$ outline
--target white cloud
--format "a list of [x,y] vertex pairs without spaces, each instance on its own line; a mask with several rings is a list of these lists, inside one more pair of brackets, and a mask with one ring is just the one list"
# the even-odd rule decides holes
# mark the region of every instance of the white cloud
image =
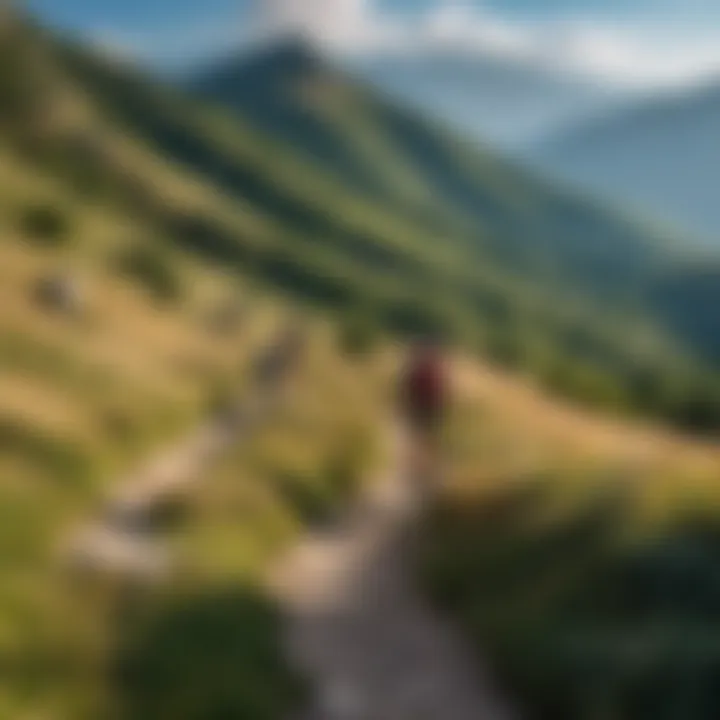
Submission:
[[544,29],[529,46],[531,56],[552,66],[583,73],[621,84],[643,86],[684,84],[699,81],[710,75],[720,73],[720,38],[707,38],[687,36],[680,33],[669,33],[665,29],[623,25],[613,25],[587,21],[577,21],[563,24],[558,23]]
[[519,24],[504,21],[488,12],[460,2],[443,2],[426,14],[423,24],[423,31],[417,38],[418,42],[430,47],[457,48],[473,50],[481,49],[486,52],[491,53],[514,55],[522,55],[526,50],[529,38],[527,29]]
[[356,47],[368,40],[374,40],[380,29],[378,24],[379,18],[369,8],[365,0],[263,0],[259,5],[259,11],[255,20],[260,33],[277,33],[300,32],[332,45]]
[[578,18],[574,19],[534,21],[513,19],[462,0],[437,0],[435,6],[411,18],[379,11],[371,0],[259,0],[260,11],[257,19],[263,32],[300,31],[335,49],[357,52],[379,49],[397,52],[443,50],[471,52],[538,64],[556,69],[593,76],[617,84],[644,85],[683,84],[720,71],[720,30],[711,34],[694,31],[690,24],[652,27],[640,21],[611,23],[606,19]]

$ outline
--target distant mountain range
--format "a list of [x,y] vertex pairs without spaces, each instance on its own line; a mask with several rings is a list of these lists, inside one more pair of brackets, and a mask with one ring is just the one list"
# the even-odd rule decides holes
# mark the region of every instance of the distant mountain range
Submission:
[[640,105],[588,123],[576,124],[554,134],[537,146],[537,155],[541,166],[565,179],[611,199],[634,205],[640,210],[664,219],[690,231],[716,247],[720,246],[720,84],[645,102]]
[[[301,42],[284,43],[251,56],[226,58],[182,90],[154,81],[138,69],[116,63],[19,21],[2,47],[0,90],[1,149],[56,177],[83,202],[110,206],[145,227],[145,242],[182,248],[196,262],[217,264],[345,317],[359,313],[393,333],[439,333],[464,342],[498,362],[527,370],[559,390],[591,402],[618,402],[692,423],[694,407],[657,408],[656,385],[673,384],[682,399],[712,400],[714,390],[696,356],[712,359],[718,349],[705,334],[716,316],[706,296],[689,293],[676,252],[677,240],[548,183],[490,151],[484,150],[339,69]],[[697,313],[700,302],[707,320],[690,335],[679,332],[685,314]]]
[[627,97],[626,92],[593,81],[533,66],[529,63],[496,58],[480,53],[427,52],[413,55],[403,54],[370,56],[358,60],[354,67],[359,74],[381,90],[447,122],[478,140],[510,149],[520,148],[570,123],[593,117],[624,102]]

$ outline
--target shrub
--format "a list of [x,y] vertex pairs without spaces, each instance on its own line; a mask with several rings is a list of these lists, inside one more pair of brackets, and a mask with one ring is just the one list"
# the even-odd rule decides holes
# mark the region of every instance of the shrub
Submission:
[[674,401],[670,409],[670,419],[681,427],[698,434],[715,433],[720,426],[720,397],[715,387],[699,383],[685,389],[681,396]]
[[485,351],[492,360],[504,366],[512,368],[523,368],[527,357],[526,350],[523,338],[515,326],[493,327],[487,331],[485,339]]
[[250,720],[280,720],[301,703],[302,687],[288,669],[283,658],[279,633],[280,623],[273,605],[257,592],[243,588],[220,588],[216,592],[187,596],[178,593],[149,618],[142,619],[129,629],[120,648],[115,676],[119,717],[137,720],[205,720],[225,718],[246,718]]
[[59,208],[48,204],[40,204],[27,207],[21,213],[19,219],[20,229],[25,237],[38,244],[51,247],[59,246],[67,243],[69,239],[70,224],[67,214]]
[[120,273],[138,283],[156,300],[166,303],[176,302],[180,300],[183,294],[183,285],[179,274],[168,257],[156,249],[143,245],[135,245],[121,251],[116,259],[116,267]]
[[552,496],[502,488],[475,501],[448,501],[437,510],[423,539],[422,566],[425,581],[435,600],[460,618],[467,632],[493,660],[496,672],[515,699],[524,703],[528,716],[544,720],[590,720],[601,717],[622,720],[654,720],[658,718],[716,718],[720,710],[717,681],[720,670],[720,646],[714,630],[720,605],[720,526],[715,518],[692,517],[643,541],[622,542],[631,495],[609,493],[606,498],[551,523],[538,521]]

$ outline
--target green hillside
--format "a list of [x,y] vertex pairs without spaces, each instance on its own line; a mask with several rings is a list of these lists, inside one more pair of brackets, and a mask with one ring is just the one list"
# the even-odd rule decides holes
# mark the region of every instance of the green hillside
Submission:
[[248,59],[232,60],[209,70],[197,80],[197,89],[205,96],[238,112],[240,117],[294,149],[382,207],[422,224],[428,233],[463,239],[478,260],[536,280],[562,280],[567,289],[580,289],[583,294],[593,293],[624,307],[628,299],[638,294],[637,280],[649,277],[663,261],[663,249],[651,232],[577,197],[570,197],[478,147],[470,145],[434,123],[383,98],[335,70],[302,43],[290,42]]
[[[452,358],[461,397],[448,427],[448,493],[426,534],[425,579],[439,603],[453,611],[517,688],[517,696],[542,704],[536,681],[574,700],[566,689],[595,675],[574,672],[597,657],[584,651],[568,656],[552,637],[567,607],[579,609],[570,628],[605,630],[602,587],[616,589],[607,555],[593,583],[585,584],[596,537],[552,529],[546,501],[530,505],[549,532],[517,535],[515,524],[471,488],[514,492],[524,480],[552,478],[560,496],[555,511],[573,513],[572,499],[615,477],[642,505],[628,522],[639,528],[646,515],[681,513],[687,503],[714,514],[719,461],[716,449],[661,429],[591,414],[479,361],[478,354],[537,375],[556,391],[618,410],[649,413],[697,430],[716,430],[719,404],[713,378],[686,347],[703,346],[713,329],[713,273],[687,270],[652,232],[557,191],[338,76],[354,108],[312,123],[347,152],[347,158],[319,157],[309,140],[292,134],[302,106],[288,103],[285,128],[199,100],[0,12],[0,719],[202,720],[215,716],[278,720],[299,707],[304,691],[281,653],[277,611],[259,582],[271,562],[309,527],[324,527],[366,479],[377,479],[388,469],[382,440],[399,355],[382,334],[440,329],[475,352]],[[146,594],[117,577],[67,572],[65,543],[101,513],[106,495],[168,446],[173,447],[249,388],[253,358],[290,319],[307,329],[308,352],[269,422],[178,499],[164,530],[178,562],[177,572]],[[625,718],[613,697],[620,684],[651,681],[669,708],[665,666],[640,673],[624,652],[625,615],[612,628],[609,659],[597,691],[610,699],[603,711]],[[710,555],[688,575],[659,575],[674,588],[715,580],[716,541]],[[596,687],[579,690],[567,717],[597,719]],[[712,631],[712,613],[700,627],[681,609],[667,615],[682,637]],[[676,678],[694,670],[697,655],[691,642]],[[681,319],[700,305],[709,312],[690,326]],[[630,612],[631,631],[644,643],[646,628]],[[671,642],[659,654],[661,666],[675,657]],[[703,692],[713,693],[713,675],[705,673]],[[547,716],[556,720],[566,708],[553,706]],[[256,73],[278,53],[257,59]]]
[[[304,529],[311,513],[329,513],[351,491],[364,464],[372,460],[377,401],[369,365],[359,370],[338,353],[334,328],[293,307],[292,319],[307,326],[309,358],[283,414],[206,476],[205,506],[172,529],[183,567],[161,591],[138,594],[111,571],[97,576],[68,561],[67,544],[102,512],[108,495],[154,458],[179,445],[233,399],[245,395],[255,357],[290,317],[288,305],[249,282],[182,251],[164,234],[163,222],[197,206],[224,219],[223,201],[114,127],[59,63],[42,36],[23,25],[14,25],[0,47],[14,63],[0,81],[0,262],[0,717],[13,719],[198,718],[227,715],[259,719],[283,717],[298,704],[298,684],[281,655],[274,607],[259,589],[258,577],[269,561]],[[227,221],[249,231],[262,220],[233,211]],[[203,642],[208,627],[231,645],[230,650]],[[163,672],[169,672],[176,699],[168,699]]]
[[484,151],[467,146],[430,122],[384,100],[333,69],[307,49],[290,44],[209,76],[202,88],[217,102],[204,106],[195,96],[157,84],[137,71],[31,31],[54,69],[86,114],[32,146],[34,159],[92,198],[101,198],[152,225],[159,235],[179,247],[342,313],[361,314],[392,331],[441,332],[467,343],[499,362],[536,373],[558,390],[586,400],[689,420],[698,396],[714,407],[716,391],[677,340],[662,329],[665,320],[647,301],[656,280],[671,271],[675,260],[666,238],[581,199],[565,195]]

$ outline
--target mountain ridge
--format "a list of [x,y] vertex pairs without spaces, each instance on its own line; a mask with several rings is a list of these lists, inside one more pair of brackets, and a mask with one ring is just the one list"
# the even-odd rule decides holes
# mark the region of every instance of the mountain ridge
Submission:
[[[93,106],[97,137],[105,139],[83,155],[94,191],[104,185],[112,189],[112,202],[146,218],[164,239],[204,262],[213,262],[322,305],[340,315],[362,311],[393,332],[443,332],[479,348],[496,361],[537,372],[560,390],[605,403],[616,391],[630,402],[640,369],[646,368],[660,383],[671,377],[693,377],[695,347],[683,349],[666,333],[665,322],[648,297],[657,277],[675,263],[674,254],[651,232],[586,200],[561,192],[493,154],[472,148],[438,124],[384,99],[335,68],[319,67],[322,78],[332,78],[331,91],[317,103],[298,100],[295,69],[286,84],[286,58],[280,57],[280,81],[269,84],[258,82],[257,65],[250,83],[229,83],[229,89],[261,87],[260,112],[281,111],[267,123],[216,98],[206,105],[184,90],[158,84],[135,69],[109,62],[71,44],[53,44],[54,63]],[[67,158],[68,138],[58,139],[48,156],[34,160],[64,177],[79,171],[76,154]],[[343,151],[318,157],[308,150],[308,137]],[[314,59],[299,77],[314,80],[317,67]],[[410,174],[413,186],[402,187],[397,177]],[[258,74],[269,77],[266,54]],[[240,100],[244,108],[256,97],[252,92]],[[293,120],[304,117],[312,132],[302,135],[306,126]]]
[[350,66],[362,77],[379,89],[394,96],[423,111],[438,115],[451,126],[480,143],[489,144],[520,154],[539,139],[562,127],[596,115],[628,101],[628,94],[619,88],[605,86],[596,81],[533,66],[520,60],[505,60],[481,53],[471,54],[447,50],[413,55],[405,54],[370,55],[356,59]]
[[716,130],[720,122],[720,83],[714,83],[660,98],[652,99],[585,124],[573,125],[558,134],[552,135],[536,147],[534,153],[540,167],[570,182],[577,183],[612,200],[621,200],[666,220],[696,236],[697,241],[718,247],[720,220],[716,189],[720,184],[720,152],[717,148]]

